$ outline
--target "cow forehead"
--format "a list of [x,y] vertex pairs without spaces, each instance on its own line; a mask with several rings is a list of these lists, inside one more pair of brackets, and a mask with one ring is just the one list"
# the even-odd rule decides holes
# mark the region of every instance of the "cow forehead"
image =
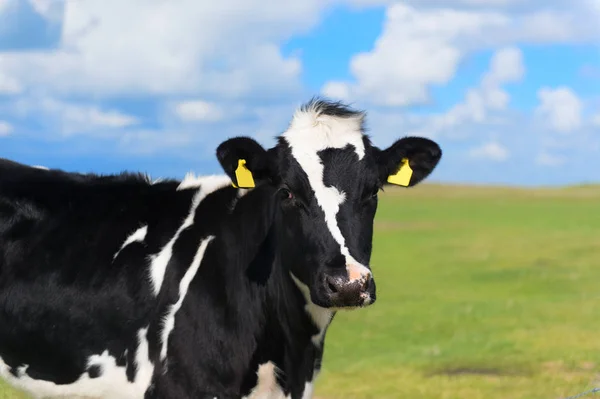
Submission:
[[359,113],[343,117],[324,114],[318,108],[300,109],[295,113],[288,129],[281,135],[289,145],[293,155],[303,168],[313,162],[318,161],[318,152],[330,148],[340,149],[352,145],[359,159],[362,160],[365,155],[365,147],[362,128],[363,115]]
[[352,149],[360,161],[364,159],[366,151],[364,137],[362,129],[363,114],[357,113],[341,116],[326,114],[323,109],[314,106],[296,111],[288,129],[282,135],[283,140],[287,143],[291,155],[296,161],[307,176],[312,189],[319,190],[323,184],[324,166],[320,153],[325,150],[332,149],[342,150],[348,147]]
[[376,162],[370,155],[369,147],[367,147],[367,153],[362,160],[358,160],[357,154],[352,148],[338,149],[327,149],[319,154],[324,168],[324,174],[323,178],[326,186],[334,186],[349,193],[355,194],[366,186],[372,187],[376,185],[379,179]]
[[[308,190],[306,195],[326,197],[340,205],[346,200],[358,196],[368,186],[376,186],[378,179],[376,165],[371,155],[372,148],[363,128],[364,114],[360,112],[350,111],[341,116],[327,113],[328,109],[314,106],[298,110],[295,114],[288,128],[280,137],[280,156],[283,161],[282,178],[297,192]],[[326,187],[336,187],[337,191],[324,189]],[[326,203],[321,201],[322,206]]]
[[359,161],[365,158],[366,149],[362,127],[363,119],[363,113],[346,113],[342,115],[328,113],[326,108],[319,108],[319,104],[296,111],[289,127],[281,136],[287,142],[291,155],[303,170],[314,193],[317,202],[323,211],[327,227],[335,240],[339,245],[347,263],[357,263],[350,254],[337,222],[336,217],[341,205],[346,200],[346,193],[333,186],[326,186],[324,179],[324,166],[319,153],[327,149],[343,149],[349,145],[353,147]]

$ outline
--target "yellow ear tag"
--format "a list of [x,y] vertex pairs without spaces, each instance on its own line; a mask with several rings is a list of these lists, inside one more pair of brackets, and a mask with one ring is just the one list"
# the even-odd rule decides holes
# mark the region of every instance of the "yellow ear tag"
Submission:
[[407,157],[402,160],[402,165],[396,174],[389,176],[387,180],[389,183],[407,187],[409,185],[411,177],[413,172],[410,166]]
[[246,161],[241,158],[238,162],[238,166],[235,172],[237,182],[239,187],[234,183],[232,183],[234,187],[239,188],[250,188],[255,187],[254,179],[250,170],[246,166]]

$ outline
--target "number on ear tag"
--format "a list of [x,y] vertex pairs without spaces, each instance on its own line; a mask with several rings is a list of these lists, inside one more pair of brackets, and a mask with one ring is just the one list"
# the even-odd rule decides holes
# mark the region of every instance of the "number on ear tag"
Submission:
[[387,180],[389,183],[407,187],[409,185],[411,177],[413,172],[409,164],[409,160],[405,157],[402,161],[402,165],[396,174],[389,176]]
[[246,161],[241,158],[238,162],[238,166],[235,172],[237,182],[237,186],[233,181],[232,185],[237,188],[250,188],[255,187],[254,179],[250,170],[246,166]]

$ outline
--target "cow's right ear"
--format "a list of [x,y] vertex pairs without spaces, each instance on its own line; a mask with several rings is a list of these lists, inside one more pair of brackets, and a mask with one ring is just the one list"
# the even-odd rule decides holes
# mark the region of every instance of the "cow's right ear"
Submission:
[[262,181],[269,180],[272,176],[268,152],[257,142],[253,139],[248,137],[236,137],[225,141],[218,146],[216,153],[218,160],[225,172],[232,180],[235,187],[244,188],[252,188]]

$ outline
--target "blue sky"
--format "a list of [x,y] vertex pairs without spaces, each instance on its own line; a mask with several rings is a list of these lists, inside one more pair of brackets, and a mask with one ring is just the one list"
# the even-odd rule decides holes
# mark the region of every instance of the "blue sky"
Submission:
[[423,135],[441,143],[445,156],[430,180],[452,183],[531,185],[562,185],[600,181],[600,37],[600,0],[430,0],[408,1],[366,0],[310,0],[280,3],[274,0],[174,0],[167,2],[104,0],[67,1],[55,0],[0,0],[0,156],[20,162],[75,171],[110,173],[127,169],[147,172],[154,176],[182,177],[186,172],[220,173],[213,151],[220,142],[235,135],[252,135],[267,147],[286,127],[295,107],[317,94],[349,102],[367,111],[369,131],[375,144],[385,147],[404,135]]

